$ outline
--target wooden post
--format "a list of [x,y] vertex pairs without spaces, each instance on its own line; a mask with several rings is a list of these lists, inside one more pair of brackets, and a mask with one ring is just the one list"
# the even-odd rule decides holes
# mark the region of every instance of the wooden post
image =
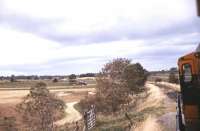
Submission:
[[87,131],[87,111],[85,111],[84,114],[84,126],[83,131]]

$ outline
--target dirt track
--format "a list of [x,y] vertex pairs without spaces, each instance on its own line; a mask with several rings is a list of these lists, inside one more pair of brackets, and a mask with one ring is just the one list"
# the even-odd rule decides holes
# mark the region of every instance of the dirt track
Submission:
[[[20,102],[24,96],[26,96],[29,92],[29,90],[1,90],[0,93],[0,104],[4,104],[8,103],[15,104]],[[52,92],[58,94],[61,92],[67,93],[68,92],[73,92],[82,94],[86,92],[93,92],[96,90],[93,88],[77,88],[73,89],[69,88],[71,89],[59,89],[49,90]],[[68,97],[69,99],[66,101],[71,101],[69,100],[70,98],[70,96]],[[65,102],[65,99],[64,100]]]
[[66,109],[65,111],[67,115],[66,116],[66,117],[54,123],[59,126],[66,124],[64,123],[70,123],[75,122],[81,119],[82,117],[82,116],[74,107],[74,105],[78,103],[79,102],[69,102],[71,103],[66,103],[67,108]]
[[[64,125],[65,123],[69,123],[74,122],[81,119],[82,117],[80,113],[74,109],[74,105],[79,101],[85,97],[87,95],[95,92],[95,89],[93,88],[76,88],[72,89],[64,89],[50,90],[50,92],[54,93],[61,99],[66,103],[67,107],[65,111],[66,113],[66,117],[56,122],[57,125]],[[27,95],[30,92],[27,90],[1,90],[0,93],[0,116],[3,117],[15,116],[17,119],[18,115],[15,110],[15,105],[22,101],[23,97]]]
[[[175,131],[176,127],[175,122],[176,106],[176,102],[167,95],[168,91],[172,91],[166,88],[161,88],[152,84],[147,83],[149,84],[146,85],[148,89],[149,87],[150,96],[138,107],[138,111],[150,107],[159,107],[163,106],[164,108],[164,112],[162,116],[157,116],[149,114],[148,118],[137,127],[134,131],[164,131],[162,130],[169,131]],[[167,84],[166,82],[165,84]]]

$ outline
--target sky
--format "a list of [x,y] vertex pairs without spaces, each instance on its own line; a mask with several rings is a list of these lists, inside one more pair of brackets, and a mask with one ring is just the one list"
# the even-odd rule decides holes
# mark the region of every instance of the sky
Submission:
[[65,75],[73,73],[77,74],[89,72],[99,72],[104,64],[116,58],[126,58],[131,59],[133,63],[140,62],[148,71],[159,70],[164,70],[177,66],[177,59],[181,56],[190,52],[194,51],[200,40],[200,18],[197,17],[195,0],[106,0],[0,0],[0,75],[9,75],[13,74],[18,75]]

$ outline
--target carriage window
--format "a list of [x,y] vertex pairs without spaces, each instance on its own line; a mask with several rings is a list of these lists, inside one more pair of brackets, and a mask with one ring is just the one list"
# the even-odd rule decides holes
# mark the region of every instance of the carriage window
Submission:
[[183,76],[184,82],[188,82],[187,83],[192,81],[192,75],[191,68],[190,64],[187,64],[183,65]]

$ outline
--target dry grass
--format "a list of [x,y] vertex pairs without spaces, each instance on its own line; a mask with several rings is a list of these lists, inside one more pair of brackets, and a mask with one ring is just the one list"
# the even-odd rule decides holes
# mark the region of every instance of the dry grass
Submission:
[[80,78],[77,78],[78,81],[83,81],[87,83],[88,84],[96,84],[96,77],[84,77]]
[[180,92],[180,85],[178,84],[174,84],[167,82],[158,82],[155,84],[159,85],[164,86],[167,88],[169,88],[177,92]]
[[[1,80],[0,83],[0,89],[10,89],[14,88],[21,89],[26,89],[26,88],[28,89],[33,86],[37,83],[39,82],[43,82],[46,83],[49,88],[68,88],[79,87],[83,87],[85,86],[74,85],[70,85],[68,81],[64,81],[52,82],[52,80],[18,80],[15,82],[11,82],[7,80]],[[94,77],[88,78],[89,77],[85,78],[77,78],[78,81],[83,81],[87,83],[89,87],[90,86],[96,85],[96,79]]]
[[135,129],[131,130],[134,131],[162,131],[165,129],[158,123],[156,118],[150,115],[145,121],[140,124],[140,126]]

